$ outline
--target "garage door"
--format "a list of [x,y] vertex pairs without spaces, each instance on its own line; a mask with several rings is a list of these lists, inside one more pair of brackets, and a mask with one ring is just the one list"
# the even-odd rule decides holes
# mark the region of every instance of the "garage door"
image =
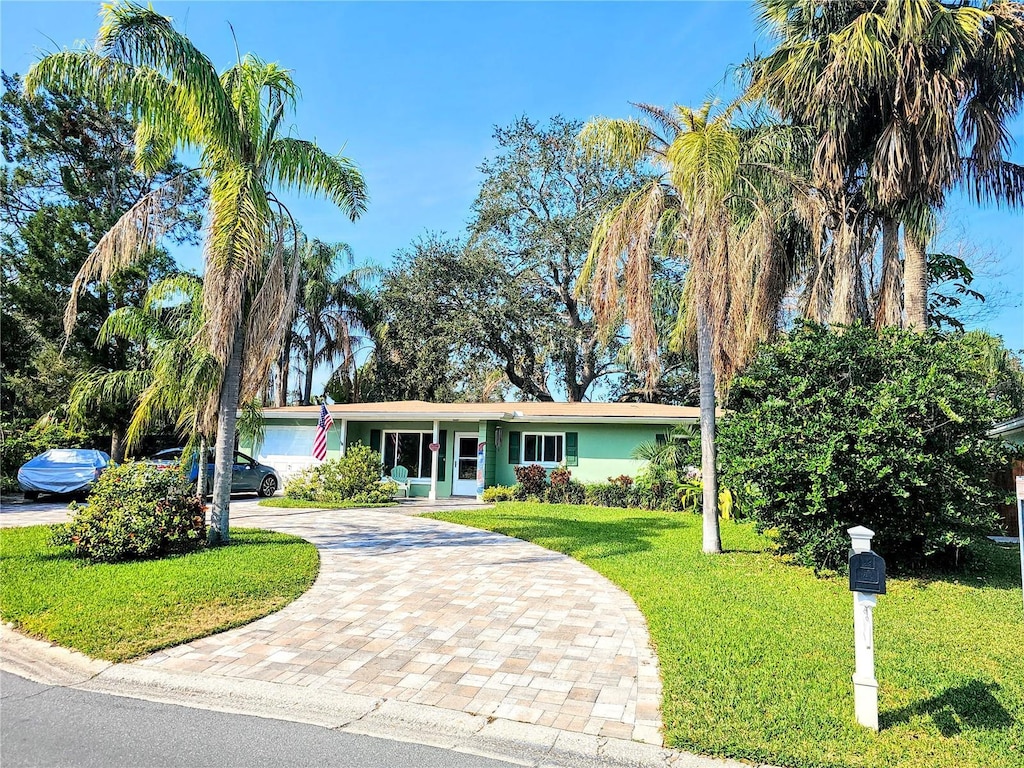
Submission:
[[312,445],[316,430],[314,426],[265,426],[264,439],[257,458],[261,462],[272,466],[285,481],[307,467],[318,462],[312,455]]

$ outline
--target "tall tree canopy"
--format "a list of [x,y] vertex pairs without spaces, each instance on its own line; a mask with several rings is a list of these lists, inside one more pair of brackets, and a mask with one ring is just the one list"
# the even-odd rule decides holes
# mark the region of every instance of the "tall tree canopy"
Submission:
[[[297,284],[297,265],[290,276],[285,274],[283,239],[277,224],[288,212],[273,191],[283,187],[325,196],[354,219],[365,209],[366,193],[362,176],[347,157],[327,154],[314,143],[286,135],[285,117],[296,105],[297,89],[288,71],[247,53],[221,75],[185,35],[175,30],[170,19],[132,1],[104,5],[95,46],[51,54],[34,65],[26,77],[26,88],[32,93],[40,87],[80,94],[109,109],[127,110],[135,122],[135,167],[149,174],[165,164],[176,147],[194,149],[200,154],[199,172],[209,185],[203,302],[205,323],[202,341],[218,362],[223,375],[214,397],[202,404],[204,429],[217,425],[211,539],[226,542],[228,537],[231,472],[238,404],[262,393],[270,366],[277,359]],[[75,279],[75,291],[130,264],[165,233],[162,214],[167,200],[180,196],[180,183],[175,179],[140,199],[102,238]],[[68,308],[69,325],[74,322],[75,303]],[[276,245],[267,260],[268,237]]]
[[[70,296],[69,286],[89,254],[113,223],[146,195],[185,170],[171,157],[149,177],[136,171],[130,159],[135,129],[122,113],[112,112],[76,94],[44,91],[35,96],[24,95],[18,76],[4,74],[0,113],[0,143],[6,165],[0,171],[2,277],[0,281],[3,387],[0,408],[3,418],[25,423],[63,406],[74,378],[83,370],[123,371],[137,366],[138,348],[120,339],[97,343],[97,335],[106,315],[120,307],[139,307],[148,284],[168,272],[174,263],[158,248],[142,255],[136,266],[104,282],[91,285],[80,301],[80,321],[63,346],[61,318]],[[174,242],[195,242],[201,221],[203,191],[200,178],[184,178],[180,205],[166,235]],[[121,436],[130,416],[126,404],[115,401],[91,410],[85,427],[112,435],[112,454],[120,457]]]
[[[1024,200],[1024,168],[1007,161],[1012,142],[1008,123],[1024,102],[1024,4],[1010,0],[883,0],[843,0],[758,0],[762,24],[777,41],[775,50],[748,65],[751,96],[763,98],[785,118],[814,128],[818,138],[814,161],[815,181],[828,205],[827,215],[836,240],[829,271],[839,276],[836,319],[844,323],[863,314],[856,289],[860,266],[873,250],[878,227],[883,239],[883,268],[876,316],[881,324],[899,324],[922,331],[928,325],[928,272],[926,250],[934,228],[934,212],[943,207],[950,189],[965,184],[979,199],[1020,205]],[[900,268],[898,236],[902,224],[904,257]],[[811,303],[809,315],[818,314],[817,302]]]
[[[577,280],[589,249],[591,234],[600,214],[639,182],[634,168],[609,164],[599,157],[584,155],[575,139],[583,124],[557,116],[542,125],[523,117],[494,132],[498,151],[479,168],[485,176],[473,207],[474,217],[470,224],[470,245],[490,252],[504,279],[514,281],[531,305],[532,338],[529,348],[493,340],[487,346],[507,373],[510,381],[528,397],[547,400],[562,396],[571,401],[584,400],[597,380],[622,369],[614,362],[622,340],[616,330],[601,332],[585,295],[577,293]],[[549,377],[558,385],[552,393]]]
[[547,310],[527,292],[528,288],[509,276],[488,250],[468,248],[462,240],[434,234],[423,238],[397,255],[395,267],[385,273],[377,300],[375,327],[376,348],[372,358],[368,397],[386,400],[419,399],[438,402],[485,400],[504,391],[498,382],[510,375],[546,392],[546,373],[542,349],[534,335]]

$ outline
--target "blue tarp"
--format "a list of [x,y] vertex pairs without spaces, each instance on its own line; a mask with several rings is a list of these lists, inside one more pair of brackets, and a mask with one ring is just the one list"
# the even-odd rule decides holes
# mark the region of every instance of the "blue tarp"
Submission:
[[90,449],[51,449],[32,459],[20,468],[17,477],[23,490],[54,493],[72,493],[83,489],[90,485],[110,463],[110,456],[102,451]]

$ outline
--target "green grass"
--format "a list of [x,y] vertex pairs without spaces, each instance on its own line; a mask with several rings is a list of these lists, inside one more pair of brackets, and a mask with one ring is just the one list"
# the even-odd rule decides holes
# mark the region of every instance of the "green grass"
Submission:
[[890,579],[874,615],[881,732],[876,734],[856,725],[853,714],[852,598],[844,578],[818,578],[811,570],[790,565],[766,552],[767,544],[748,524],[723,523],[724,556],[702,555],[700,517],[687,514],[504,502],[493,509],[443,513],[433,517],[508,534],[568,554],[595,569],[628,591],[646,617],[663,677],[663,718],[667,745],[693,751],[788,766],[813,767],[1009,768],[1024,765],[1024,629],[1017,550],[985,544],[977,554],[986,561],[974,574],[932,580]]
[[159,560],[111,564],[89,564],[68,554],[68,550],[48,547],[49,526],[0,529],[0,616],[24,632],[101,659],[122,661],[250,622],[285,606],[311,587],[320,566],[316,547],[297,537],[263,530],[232,528],[230,545]]
[[390,507],[396,506],[397,502],[369,504],[361,504],[348,502],[338,503],[322,503],[285,497],[269,497],[257,502],[260,507],[288,508],[321,509],[340,509]]

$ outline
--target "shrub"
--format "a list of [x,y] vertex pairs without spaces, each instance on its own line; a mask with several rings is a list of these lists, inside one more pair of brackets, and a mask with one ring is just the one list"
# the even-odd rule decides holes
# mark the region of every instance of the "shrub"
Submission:
[[571,471],[564,467],[559,467],[551,471],[550,482],[550,487],[547,492],[547,502],[554,503],[583,504],[586,498],[585,485],[571,479]]
[[748,369],[731,384],[728,405],[733,414],[719,424],[719,446],[723,485],[740,491],[741,502],[761,530],[776,529],[781,549],[818,568],[844,567],[849,543],[846,529],[861,523],[877,533],[872,545],[895,566],[920,564],[926,557],[956,555],[959,548],[994,529],[994,505],[1002,496],[991,483],[1003,449],[986,435],[992,424],[1007,415],[987,392],[983,362],[969,339],[888,329],[877,332],[859,325],[835,331],[802,322],[780,342],[760,348]]
[[487,503],[493,503],[505,501],[511,501],[515,499],[516,487],[512,486],[493,486],[485,489],[482,495],[482,500]]
[[637,478],[633,492],[637,505],[645,509],[656,510],[679,511],[683,508],[678,490],[678,485],[674,479],[674,473],[666,473],[658,476],[652,475],[645,475]]
[[682,508],[681,486],[700,472],[694,465],[700,463],[700,444],[699,433],[693,425],[676,425],[662,443],[654,442],[641,443],[633,452],[633,457],[647,462],[636,479],[635,488],[638,505],[646,509],[660,509],[679,512]]
[[549,479],[551,486],[556,486],[565,485],[572,481],[571,470],[563,466],[559,466],[551,471]]
[[632,490],[632,484],[628,484],[616,482],[589,484],[585,486],[585,503],[597,506],[629,508],[637,506],[638,495]]
[[308,468],[286,483],[285,497],[313,502],[337,504],[348,502],[355,504],[378,504],[391,502],[397,490],[397,486],[392,480],[381,481],[382,460],[380,454],[357,442],[348,447],[345,455]]
[[572,480],[567,483],[558,487],[552,486],[548,492],[548,501],[552,503],[560,503],[581,505],[586,503],[586,485],[577,481]]
[[129,462],[107,469],[97,480],[85,505],[72,503],[73,518],[69,523],[54,526],[51,541],[54,546],[70,546],[75,555],[95,561],[108,562],[154,558],[188,551],[206,544],[205,510],[200,499],[195,495],[194,485],[179,472],[162,469],[141,462]]
[[545,498],[548,486],[547,472],[541,465],[537,464],[515,466],[514,471],[518,484],[522,486],[519,492],[524,498],[535,497],[541,499]]

